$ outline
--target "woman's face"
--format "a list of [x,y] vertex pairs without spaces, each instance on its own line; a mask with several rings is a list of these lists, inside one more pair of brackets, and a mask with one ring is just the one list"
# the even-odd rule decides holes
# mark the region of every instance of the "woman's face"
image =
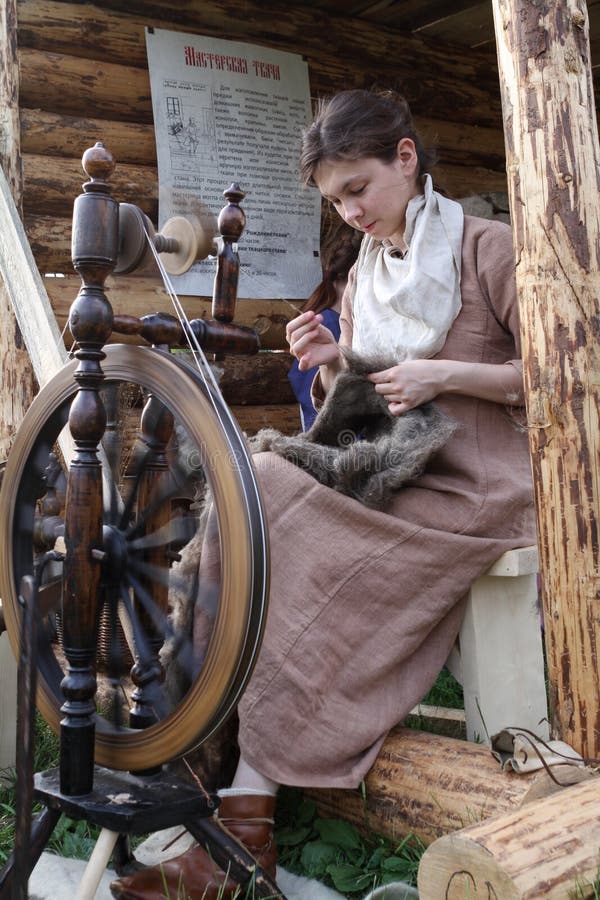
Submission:
[[396,158],[388,164],[375,157],[364,157],[357,160],[324,160],[319,163],[314,180],[323,197],[331,201],[338,212],[349,225],[380,240],[388,239],[400,247],[404,246],[405,213],[409,200],[422,192],[417,182],[418,162],[413,141],[407,138],[399,141]]

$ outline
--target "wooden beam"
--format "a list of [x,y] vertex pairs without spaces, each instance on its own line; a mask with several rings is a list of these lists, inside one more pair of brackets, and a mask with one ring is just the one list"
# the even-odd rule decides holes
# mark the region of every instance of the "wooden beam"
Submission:
[[[56,373],[66,360],[67,356],[59,330],[41,277],[38,271],[6,179],[0,171],[0,220],[2,224],[0,231],[0,273],[38,382],[42,386]],[[4,394],[5,388],[3,384],[0,395]],[[3,365],[3,374],[7,374]]]
[[493,0],[506,140],[509,195],[515,245],[517,283],[520,299],[523,354],[540,553],[540,562],[553,732],[586,757],[600,757],[600,615],[600,340],[600,160],[590,64],[588,25],[585,7],[579,0],[563,0],[550,4],[534,4],[526,0]]
[[600,818],[597,813],[600,802],[600,778],[594,777],[585,782],[531,803],[507,815],[497,816],[441,838],[430,845],[421,859],[418,876],[418,888],[420,900],[437,900],[450,897],[456,900],[478,897],[497,898],[504,900],[564,900],[568,898],[597,896],[593,889],[598,874],[598,848],[600,844]]

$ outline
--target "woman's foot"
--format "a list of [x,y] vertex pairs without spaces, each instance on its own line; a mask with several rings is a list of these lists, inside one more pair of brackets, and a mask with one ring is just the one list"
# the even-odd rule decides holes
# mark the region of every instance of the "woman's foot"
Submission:
[[[217,865],[204,847],[198,846],[159,866],[149,867],[111,883],[111,893],[119,900],[158,900],[163,897],[178,900],[228,900],[233,896],[239,885],[221,869]],[[252,793],[223,797],[215,819],[220,827],[243,844],[270,877],[275,878],[276,850],[273,833],[276,796]]]

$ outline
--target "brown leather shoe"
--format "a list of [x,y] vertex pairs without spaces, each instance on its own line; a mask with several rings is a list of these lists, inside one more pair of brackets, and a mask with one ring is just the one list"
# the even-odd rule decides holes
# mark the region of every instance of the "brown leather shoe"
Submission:
[[238,888],[237,883],[227,876],[210,857],[203,847],[196,846],[177,857],[160,865],[144,868],[131,875],[112,882],[110,886],[111,894],[120,900],[186,900],[229,900]]
[[243,794],[245,795],[229,796],[222,799],[218,809],[217,818],[220,826],[243,844],[270,877],[275,878],[276,868],[276,846],[273,831],[276,796]]
[[[110,888],[113,896],[121,900],[164,900],[230,900],[238,887],[237,883],[226,875],[218,866],[203,847],[198,846],[159,866],[148,867],[111,883]],[[243,794],[223,798],[215,818],[220,827],[240,842],[254,857],[258,863],[271,877],[275,879],[276,859],[276,849],[273,833],[274,816],[276,798],[272,796]]]

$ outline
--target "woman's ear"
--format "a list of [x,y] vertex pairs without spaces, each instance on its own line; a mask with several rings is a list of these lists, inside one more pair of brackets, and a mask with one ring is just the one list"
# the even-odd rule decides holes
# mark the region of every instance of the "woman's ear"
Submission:
[[414,141],[410,138],[401,138],[397,145],[397,157],[401,164],[405,167],[407,174],[413,175],[418,169],[418,159]]

